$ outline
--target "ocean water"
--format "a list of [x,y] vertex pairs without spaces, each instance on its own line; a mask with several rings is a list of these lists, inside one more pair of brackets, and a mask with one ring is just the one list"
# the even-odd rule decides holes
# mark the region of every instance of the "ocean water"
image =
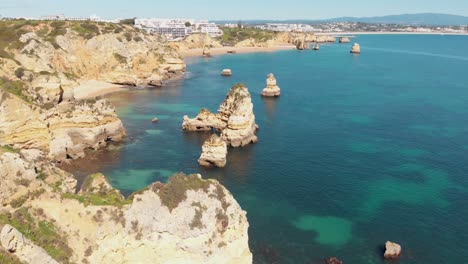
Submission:
[[[85,174],[92,171],[100,171],[106,174],[113,186],[128,194],[156,181],[164,181],[175,172],[200,173],[206,178],[215,178],[224,184],[248,213],[250,246],[256,263],[322,263],[325,257],[336,256],[350,264],[383,263],[383,245],[388,240],[400,243],[404,247],[400,263],[467,263],[468,252],[468,36],[410,35],[360,36],[354,41],[361,43],[362,55],[349,54],[351,44],[322,45],[320,51],[281,51],[273,53],[239,54],[208,58],[193,58],[188,61],[188,71],[184,79],[172,82],[162,89],[147,89],[113,94],[108,97],[116,106],[129,134],[125,143],[103,152],[78,173]],[[197,163],[203,142],[210,134],[184,133],[181,128],[183,115],[195,116],[202,107],[215,111],[232,85],[238,82],[244,82],[251,92],[257,121],[259,143],[243,148],[229,150],[227,167],[222,169],[203,169]],[[270,72],[274,73],[282,90],[281,98],[262,99],[260,93]],[[222,78],[219,73],[224,67],[234,70],[231,78]],[[159,117],[159,124],[151,123],[152,117]]]

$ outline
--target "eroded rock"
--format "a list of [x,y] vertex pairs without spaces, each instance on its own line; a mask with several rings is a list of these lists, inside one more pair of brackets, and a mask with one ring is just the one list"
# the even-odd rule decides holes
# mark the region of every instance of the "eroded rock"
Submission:
[[280,96],[280,89],[278,85],[277,87],[277,82],[275,76],[271,73],[270,73],[267,78],[266,83],[267,84],[266,88],[264,88],[262,92],[262,96],[269,97],[276,97]]
[[388,241],[387,241],[385,245],[385,251],[384,255],[385,259],[397,259],[400,257],[401,251],[401,246],[398,244]]
[[224,141],[215,134],[213,134],[210,138],[205,141],[202,147],[202,153],[198,161],[201,166],[210,167],[224,167],[226,164],[227,149],[227,145],[225,141]]

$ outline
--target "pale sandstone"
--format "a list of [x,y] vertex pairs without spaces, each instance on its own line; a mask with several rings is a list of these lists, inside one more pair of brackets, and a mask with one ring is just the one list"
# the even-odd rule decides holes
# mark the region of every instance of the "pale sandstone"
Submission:
[[355,43],[352,47],[352,48],[350,52],[354,54],[360,54],[361,52],[360,45],[357,43]]
[[210,138],[205,141],[202,147],[202,153],[198,161],[201,166],[210,167],[223,167],[226,165],[227,147],[227,143],[222,140],[214,133]]
[[385,251],[384,255],[385,259],[396,259],[400,257],[401,251],[401,246],[398,244],[388,241],[387,241],[385,245]]
[[278,85],[277,87],[277,82],[275,77],[271,72],[267,77],[266,84],[267,84],[266,88],[264,88],[262,92],[262,96],[269,97],[276,97],[280,96],[280,89]]

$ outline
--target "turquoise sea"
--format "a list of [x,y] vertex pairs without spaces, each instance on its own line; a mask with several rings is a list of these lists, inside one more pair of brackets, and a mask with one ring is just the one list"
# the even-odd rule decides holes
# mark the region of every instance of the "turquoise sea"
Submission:
[[[208,58],[193,58],[188,61],[188,71],[184,79],[172,82],[162,89],[145,89],[113,94],[108,97],[116,106],[129,134],[125,144],[104,151],[76,173],[83,174],[98,171],[105,173],[113,185],[128,194],[156,181],[165,181],[174,172],[200,173],[206,178],[215,178],[224,184],[248,213],[250,246],[256,263],[323,263],[323,258],[335,256],[350,264],[383,263],[383,246],[387,239],[403,245],[403,255],[399,263],[467,263],[468,252],[468,36],[412,35],[368,35],[352,40],[361,43],[362,55],[349,54],[351,44],[322,45],[320,51],[281,51],[273,53],[239,54]],[[202,107],[215,111],[232,85],[244,81],[252,94],[255,114],[260,127],[258,144],[239,149],[229,149],[228,166],[223,169],[203,169],[197,163],[203,141],[209,134],[184,133],[181,128],[183,115],[195,116]],[[283,94],[277,99],[261,99],[260,93],[270,72],[276,75]],[[220,77],[222,68],[232,68],[232,78]],[[161,120],[156,125],[150,122],[155,116]]]

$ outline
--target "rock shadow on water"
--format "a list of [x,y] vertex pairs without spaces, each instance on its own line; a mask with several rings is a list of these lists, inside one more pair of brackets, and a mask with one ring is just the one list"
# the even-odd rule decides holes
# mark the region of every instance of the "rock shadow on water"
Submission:
[[449,206],[450,204],[444,196],[444,192],[454,186],[449,179],[449,175],[445,170],[429,168],[422,164],[414,163],[404,164],[392,169],[393,173],[398,174],[408,174],[423,175],[425,179],[421,182],[411,182],[399,179],[393,178],[384,179],[369,183],[369,193],[361,209],[362,213],[366,216],[376,215],[385,203],[392,202],[396,202],[409,205],[421,205],[430,204],[444,208]]
[[305,215],[292,222],[292,223],[296,228],[307,232],[312,231],[316,233],[316,236],[314,237],[314,241],[320,244],[335,247],[340,247],[348,243],[352,239],[352,235],[353,223],[346,219],[337,217],[329,216],[323,216]]
[[278,102],[280,99],[280,97],[261,97],[262,102],[263,102],[265,107],[265,111],[267,115],[270,119],[276,116],[276,109]]

